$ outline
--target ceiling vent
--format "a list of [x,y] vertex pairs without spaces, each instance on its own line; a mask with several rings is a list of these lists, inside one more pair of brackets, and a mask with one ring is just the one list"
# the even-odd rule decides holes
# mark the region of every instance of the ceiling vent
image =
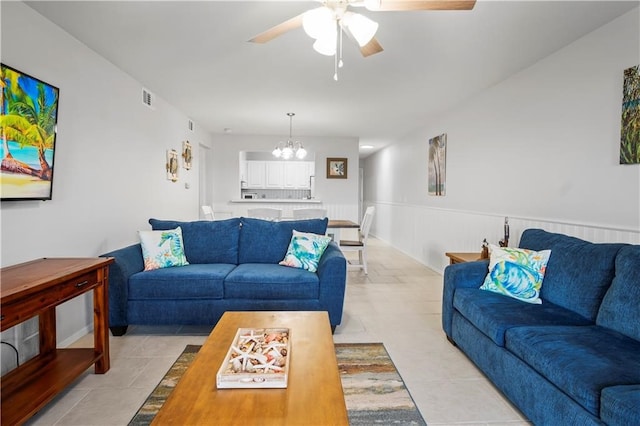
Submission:
[[155,109],[154,104],[153,105],[155,95],[153,94],[148,90],[144,88],[142,90],[142,102],[147,106],[152,109]]
[[193,121],[189,119],[188,122],[188,128],[192,133],[194,130],[194,125]]

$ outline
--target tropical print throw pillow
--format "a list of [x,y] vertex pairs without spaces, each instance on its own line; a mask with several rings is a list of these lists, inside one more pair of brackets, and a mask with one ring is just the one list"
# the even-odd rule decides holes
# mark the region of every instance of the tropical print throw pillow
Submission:
[[279,264],[281,265],[305,269],[311,272],[316,272],[321,257],[332,238],[330,237],[317,234],[299,232],[293,229],[293,235],[284,259]]
[[551,250],[535,251],[524,249],[501,247],[490,245],[490,256],[489,271],[480,289],[496,292],[528,303],[541,304],[540,294],[547,263],[551,254]]
[[184,250],[181,227],[170,230],[146,231],[139,231],[139,233],[144,261],[144,270],[146,271],[176,266],[181,266],[188,265]]

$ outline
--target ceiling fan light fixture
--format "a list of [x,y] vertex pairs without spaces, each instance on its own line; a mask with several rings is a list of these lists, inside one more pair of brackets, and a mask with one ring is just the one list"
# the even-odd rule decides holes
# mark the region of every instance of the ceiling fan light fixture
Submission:
[[334,35],[333,37],[329,37],[324,39],[319,39],[314,42],[313,47],[315,51],[323,55],[329,56],[333,56],[336,54],[337,42],[336,44],[337,37]]
[[330,33],[335,31],[335,18],[331,10],[323,6],[318,8],[307,11],[303,15],[302,23],[305,33],[315,40],[325,38]]
[[366,9],[371,10],[373,11],[378,10],[381,8],[381,0],[364,0],[364,4]]
[[367,45],[372,40],[376,33],[379,26],[378,23],[363,15],[351,12],[346,12],[343,18],[343,23],[344,25],[355,39],[360,47]]

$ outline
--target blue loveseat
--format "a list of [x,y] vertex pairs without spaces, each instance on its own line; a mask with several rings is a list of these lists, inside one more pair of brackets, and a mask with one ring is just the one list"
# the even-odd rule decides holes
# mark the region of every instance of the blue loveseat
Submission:
[[447,337],[465,353],[504,394],[536,425],[640,425],[640,246],[621,244],[595,244],[565,235],[551,233],[537,229],[528,229],[522,235],[519,247],[535,250],[552,249],[541,291],[542,305],[529,304],[506,296],[479,289],[488,271],[488,261],[451,265],[445,268],[442,322]]
[[189,265],[144,271],[141,244],[136,244],[101,255],[115,259],[109,270],[109,319],[111,332],[117,336],[124,335],[129,324],[148,325],[215,325],[225,311],[263,311],[268,310],[291,311],[327,311],[333,331],[341,323],[346,282],[346,260],[338,246],[332,241],[323,253],[316,272],[278,265],[285,256],[294,230],[325,235],[328,219],[316,219],[274,222],[248,218],[234,218],[229,220],[183,222],[149,219],[153,230],[167,230],[181,226],[185,253]]

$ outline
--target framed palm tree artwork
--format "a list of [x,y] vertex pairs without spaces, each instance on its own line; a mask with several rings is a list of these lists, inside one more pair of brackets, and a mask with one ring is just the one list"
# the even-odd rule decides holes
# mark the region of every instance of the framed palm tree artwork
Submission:
[[0,64],[0,136],[2,140],[0,147],[0,191],[2,200],[50,200],[52,196],[59,91],[57,87],[4,64]]
[[447,136],[446,133],[435,137],[429,140],[428,157],[428,191],[429,195],[438,196],[444,196],[446,192],[446,154]]
[[623,96],[622,109],[621,132],[620,157],[620,164],[636,164],[640,163],[640,65],[635,66],[624,70]]

